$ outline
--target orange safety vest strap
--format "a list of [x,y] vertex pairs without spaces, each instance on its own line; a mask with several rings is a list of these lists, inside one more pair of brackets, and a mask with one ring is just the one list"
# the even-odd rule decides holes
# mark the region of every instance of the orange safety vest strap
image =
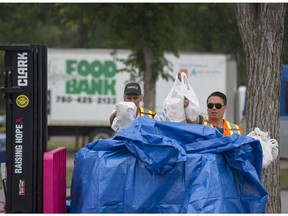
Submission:
[[212,127],[213,127],[208,119],[208,117],[203,117],[202,124],[203,125],[208,125]]
[[140,116],[147,116],[149,118],[154,118],[154,117],[156,113],[157,112],[154,112],[150,110],[146,109],[142,107],[140,107]]
[[223,126],[224,130],[223,135],[229,135],[227,136],[234,134],[232,133],[242,134],[242,130],[239,129],[241,128],[237,125],[229,122],[230,121],[224,120],[224,126],[223,124],[224,128]]
[[[223,129],[223,135],[228,136],[232,135],[233,133],[242,134],[242,130],[240,126],[229,122],[230,121],[224,120]],[[204,117],[202,121],[202,125],[206,125],[210,126],[214,128],[216,128],[216,126],[212,123],[209,121],[208,117]]]

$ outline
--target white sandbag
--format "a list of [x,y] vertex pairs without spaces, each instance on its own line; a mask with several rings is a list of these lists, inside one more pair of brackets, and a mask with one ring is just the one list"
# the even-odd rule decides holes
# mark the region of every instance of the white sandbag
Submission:
[[263,162],[262,166],[263,168],[267,168],[271,162],[275,160],[277,158],[279,150],[278,148],[278,144],[277,140],[269,138],[268,132],[264,132],[259,129],[260,128],[255,128],[254,130],[250,132],[247,136],[249,136],[255,139],[261,140],[260,141],[262,147],[263,155]]
[[116,105],[116,116],[113,121],[111,128],[115,131],[116,131],[128,124],[132,122],[136,117],[137,109],[136,105],[132,102],[121,102]]
[[184,100],[179,98],[170,98],[166,100],[165,101],[161,112],[160,119],[161,121],[176,122],[185,122],[186,118],[185,119],[184,106]]
[[179,91],[184,97],[184,110],[186,117],[187,120],[194,121],[199,116],[200,110],[200,105],[197,96],[189,82],[187,77],[185,73],[181,73],[181,80],[182,84],[180,88],[179,86]]
[[196,120],[199,114],[200,107],[198,99],[193,89],[189,83],[187,77],[185,73],[181,73],[181,80],[182,81],[178,80],[178,76],[176,76],[174,84],[164,101],[162,109],[160,116],[160,120],[165,121],[186,122],[186,119],[192,121]]

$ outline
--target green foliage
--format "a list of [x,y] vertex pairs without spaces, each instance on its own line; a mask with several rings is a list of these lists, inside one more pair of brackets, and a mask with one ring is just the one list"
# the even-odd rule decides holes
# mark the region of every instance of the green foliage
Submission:
[[161,73],[162,66],[168,63],[163,58],[163,52],[171,52],[177,55],[177,51],[229,53],[232,54],[239,60],[242,55],[242,45],[238,31],[235,15],[233,9],[233,4],[204,4],[188,3],[182,4],[168,3],[164,4],[156,3],[105,3],[71,3],[67,4],[59,3],[55,4],[41,3],[26,3],[22,4],[16,3],[3,3],[0,8],[0,18],[1,22],[0,31],[0,44],[21,43],[44,43],[51,47],[67,48],[71,47],[88,48],[97,48],[130,49],[134,51],[127,63],[133,63],[141,69],[144,65],[138,57],[143,58],[143,47],[149,47],[154,55],[155,62],[154,66],[156,71],[160,71],[160,75],[166,78],[165,73]]
[[111,34],[115,39],[120,38],[126,46],[128,48],[132,50],[132,54],[124,62],[127,68],[130,65],[137,67],[137,71],[133,66],[129,72],[134,72],[134,77],[139,69],[139,76],[146,72],[147,68],[145,56],[150,53],[153,57],[151,82],[155,82],[160,74],[165,80],[170,77],[169,72],[171,68],[168,61],[164,57],[164,52],[173,52],[177,57],[177,40],[178,36],[177,27],[179,23],[179,18],[178,14],[179,10],[178,4],[114,4],[108,8],[111,12],[111,16],[107,17],[106,22],[110,27]]
[[288,10],[286,10],[285,23],[285,29],[283,43],[283,64],[288,64],[288,24],[287,26],[288,22]]
[[[169,71],[168,61],[163,56],[164,52],[171,52],[177,55],[177,28],[179,20],[178,9],[178,4],[125,4],[82,4],[78,5],[72,4],[67,5],[59,4],[60,10],[64,23],[72,28],[76,31],[80,29],[80,22],[90,34],[85,37],[88,39],[92,38],[105,44],[109,48],[119,49],[120,48],[131,49],[132,53],[127,60],[122,60],[126,66],[125,70],[131,72],[132,78],[142,74],[146,71],[145,50],[151,52],[153,56],[152,73],[153,71],[152,82],[157,79],[158,74],[167,79],[170,75],[162,68],[166,67]],[[97,35],[103,35],[104,30],[106,40],[98,40]],[[90,42],[89,47],[96,45]],[[82,44],[83,48],[89,44]]]
[[225,4],[221,3],[215,4],[184,3],[180,4],[171,3],[73,3],[1,3],[0,8],[0,44],[23,43],[35,43],[46,44],[50,47],[57,48],[98,48],[121,49],[129,49],[133,51],[128,59],[122,60],[126,68],[121,69],[131,72],[132,79],[143,75],[147,68],[144,60],[149,52],[152,56],[153,60],[151,68],[152,72],[151,82],[155,82],[160,75],[167,80],[172,67],[163,56],[164,52],[171,52],[177,56],[178,51],[200,52],[229,53],[237,60],[241,74],[241,84],[245,84],[246,75],[245,60],[243,56],[242,44],[240,38],[233,9],[233,4]]
[[109,17],[111,15],[109,6],[111,6],[114,4],[97,4],[93,3],[77,4],[62,4],[60,3],[55,5],[59,9],[59,14],[61,17],[61,22],[64,26],[70,30],[70,33],[74,40],[72,47],[87,48],[112,48],[116,49],[123,48],[127,49],[119,38],[114,38],[110,33],[109,28],[110,25],[105,22],[108,13]]
[[246,82],[246,66],[243,48],[241,39],[237,25],[237,22],[233,7],[233,4],[228,4],[218,3],[210,4],[204,3],[206,4],[181,4],[181,13],[185,15],[182,18],[182,23],[179,28],[181,31],[182,37],[178,49],[182,51],[204,52],[209,53],[224,53],[229,54],[238,61],[239,79],[239,84],[244,85]]
[[198,52],[204,52],[229,53],[229,54],[238,52],[242,49],[242,45],[240,36],[238,30],[236,19],[233,9],[233,4],[220,4],[181,4],[182,9],[181,10],[185,15],[183,19],[182,30],[185,36],[182,42],[181,46],[181,50],[192,50]]
[[[245,61],[240,37],[232,4],[214,3],[183,3],[179,4],[173,3],[55,3],[0,3],[0,44],[23,43],[37,43],[46,44],[50,47],[59,48],[99,48],[122,49],[130,49],[134,52],[125,62],[133,76],[142,75],[145,69],[144,59],[144,49],[149,49],[153,55],[153,80],[157,79],[158,75],[169,78],[169,64],[163,56],[163,52],[171,52],[177,55],[177,51],[225,53],[232,54],[237,61],[241,72],[241,84],[245,83],[246,74]],[[284,63],[288,52],[284,48]],[[285,39],[284,46],[288,46]],[[162,69],[166,64],[166,70]]]
[[54,8],[54,4],[13,4],[1,4],[0,15],[1,26],[0,27],[0,40],[1,44],[22,43],[37,43],[53,45],[55,46],[60,45],[60,39],[61,29],[59,25],[58,25],[57,12]]
[[288,169],[280,169],[280,185],[281,189],[288,189]]

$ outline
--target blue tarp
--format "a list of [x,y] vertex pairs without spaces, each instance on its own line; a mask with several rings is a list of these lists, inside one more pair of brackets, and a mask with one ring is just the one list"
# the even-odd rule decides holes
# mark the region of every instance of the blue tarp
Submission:
[[95,141],[79,150],[76,154],[71,187],[71,204],[70,211],[77,213],[264,213],[267,199],[267,193],[261,182],[262,158],[262,149],[259,141],[249,137],[235,134],[227,137],[222,136],[219,132],[208,126],[170,122],[162,122],[142,117],[136,119],[128,126],[118,131],[113,138]]

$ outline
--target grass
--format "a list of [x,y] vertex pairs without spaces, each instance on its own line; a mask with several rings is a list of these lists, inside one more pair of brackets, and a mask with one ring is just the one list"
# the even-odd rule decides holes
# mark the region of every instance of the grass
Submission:
[[288,189],[288,169],[280,169],[280,188],[283,189]]
[[71,183],[73,170],[74,165],[73,167],[74,158],[76,153],[79,149],[74,145],[75,141],[75,139],[69,137],[67,138],[52,137],[52,138],[48,141],[47,148],[48,151],[54,149],[58,147],[65,147],[67,155],[66,153],[67,158],[66,165],[66,187],[71,187]]
[[75,139],[72,137],[54,137],[50,138],[47,145],[47,149],[48,151],[54,149],[58,147],[65,147],[68,155],[69,152],[70,153],[74,154],[79,150],[81,146],[77,148],[75,144]]
[[73,171],[73,167],[67,167],[66,174],[66,187],[71,187],[72,175]]

